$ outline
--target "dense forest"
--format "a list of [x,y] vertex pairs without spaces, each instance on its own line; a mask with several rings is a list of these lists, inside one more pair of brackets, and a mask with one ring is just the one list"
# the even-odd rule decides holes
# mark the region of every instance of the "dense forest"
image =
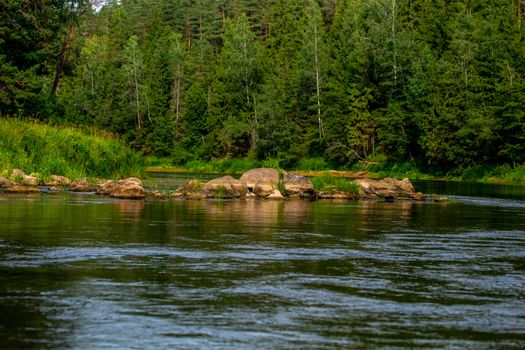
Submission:
[[96,127],[117,134],[142,153],[170,157],[180,163],[193,159],[248,157],[255,159],[275,158],[288,167],[304,157],[320,157],[334,165],[347,165],[362,160],[413,160],[431,169],[465,168],[478,164],[522,164],[525,159],[525,0],[119,0],[97,1],[79,0],[4,0],[0,2],[0,114],[23,118],[35,118],[52,124]]

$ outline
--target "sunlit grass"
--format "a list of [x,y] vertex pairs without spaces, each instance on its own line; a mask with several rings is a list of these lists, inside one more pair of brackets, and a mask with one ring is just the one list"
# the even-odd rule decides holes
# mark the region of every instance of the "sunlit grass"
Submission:
[[91,177],[117,178],[127,176],[141,176],[143,169],[143,159],[115,137],[109,134],[92,131],[84,132],[74,128],[66,127],[53,127],[36,122],[0,116],[0,171],[6,172],[18,167],[27,173],[38,173],[41,179],[53,174],[66,176],[70,178]]

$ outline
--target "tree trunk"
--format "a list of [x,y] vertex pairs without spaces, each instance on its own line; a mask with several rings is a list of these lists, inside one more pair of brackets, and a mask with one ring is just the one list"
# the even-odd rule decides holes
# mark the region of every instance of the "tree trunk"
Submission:
[[56,67],[55,71],[54,78],[51,90],[51,97],[55,97],[58,89],[59,83],[63,73],[64,67],[66,60],[66,55],[69,43],[70,28],[68,28],[63,40],[59,57]]

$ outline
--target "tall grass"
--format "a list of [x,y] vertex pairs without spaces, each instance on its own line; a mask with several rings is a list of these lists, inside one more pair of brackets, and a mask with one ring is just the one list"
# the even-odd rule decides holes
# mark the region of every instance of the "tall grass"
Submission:
[[38,173],[42,178],[52,174],[66,176],[70,178],[91,177],[117,178],[127,176],[141,176],[143,169],[143,162],[142,158],[113,136],[94,131],[84,132],[68,127],[53,127],[36,122],[0,116],[0,170],[5,173],[14,168],[19,168],[28,173]]

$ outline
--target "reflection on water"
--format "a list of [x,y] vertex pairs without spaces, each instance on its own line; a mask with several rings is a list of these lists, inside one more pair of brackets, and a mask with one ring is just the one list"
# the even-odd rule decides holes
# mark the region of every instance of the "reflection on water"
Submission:
[[68,348],[85,349],[118,348],[355,348],[525,348],[525,209],[515,200],[472,199],[468,197],[453,197],[449,203],[308,201],[126,201],[87,196],[0,196],[0,348]]

